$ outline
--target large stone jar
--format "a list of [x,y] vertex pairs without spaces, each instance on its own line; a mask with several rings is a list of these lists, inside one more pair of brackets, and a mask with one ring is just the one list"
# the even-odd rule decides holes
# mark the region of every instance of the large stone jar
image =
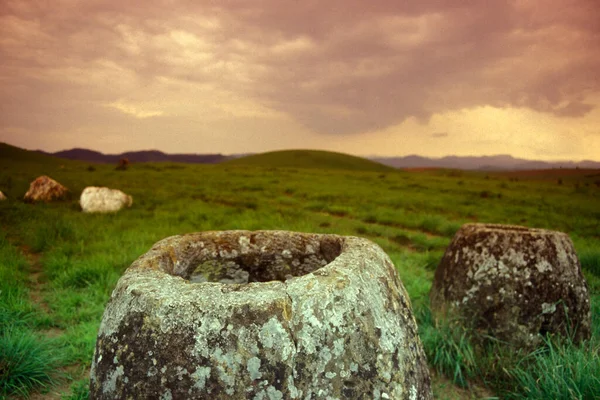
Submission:
[[343,399],[430,399],[431,395],[429,374],[408,296],[388,256],[374,243],[361,238],[277,231],[225,231],[197,233],[165,238],[132,264],[119,281],[106,308],[99,331],[91,372],[90,399],[193,398],[230,399]]
[[577,341],[590,337],[591,316],[589,291],[571,240],[565,233],[554,231],[506,225],[480,224],[466,224],[457,232],[436,271],[430,297],[432,310],[443,317],[458,318],[476,333],[475,337],[492,337],[516,347],[531,350],[540,344],[544,335],[548,333],[571,335]]

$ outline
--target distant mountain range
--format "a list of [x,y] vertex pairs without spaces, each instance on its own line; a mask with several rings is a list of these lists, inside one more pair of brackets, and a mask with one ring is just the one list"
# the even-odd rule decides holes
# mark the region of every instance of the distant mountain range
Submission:
[[[441,158],[429,158],[415,155],[400,157],[367,157],[373,161],[396,168],[441,168],[471,170],[525,170],[565,168],[600,169],[600,162],[587,160],[577,162],[569,161],[539,161],[516,158],[509,155],[477,156],[449,156]],[[170,162],[193,163],[206,163],[213,164],[232,159],[244,157],[252,154],[236,154],[232,155],[212,154],[168,154],[157,150],[135,151],[118,154],[106,154],[86,149],[77,148],[51,153],[39,151],[37,152],[67,159],[99,163],[117,163],[121,158],[126,158],[131,162]]]
[[413,155],[402,157],[371,157],[370,159],[395,168],[441,168],[471,170],[525,170],[567,168],[596,169],[600,169],[600,162],[588,160],[578,162],[568,161],[539,161],[516,158],[509,155],[478,156],[467,156],[463,157],[455,156],[449,156],[441,158],[430,158]]
[[105,154],[91,150],[79,148],[50,153],[39,151],[41,153],[67,159],[99,163],[118,163],[120,159],[126,158],[130,162],[169,162],[192,163],[199,163],[212,164],[235,158],[235,156],[225,156],[221,154],[167,154],[157,150],[139,151],[127,152],[119,154]]

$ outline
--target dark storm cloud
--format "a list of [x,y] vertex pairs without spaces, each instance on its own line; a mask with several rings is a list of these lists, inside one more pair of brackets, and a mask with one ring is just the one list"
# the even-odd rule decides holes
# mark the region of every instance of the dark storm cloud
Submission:
[[267,50],[254,59],[271,71],[269,80],[254,88],[254,93],[276,107],[289,112],[312,129],[323,132],[357,132],[376,129],[400,122],[411,115],[423,120],[434,113],[483,105],[502,107],[524,107],[561,116],[579,117],[594,107],[584,102],[586,96],[600,90],[597,71],[600,66],[600,9],[592,2],[556,2],[532,5],[522,2],[426,2],[403,5],[396,2],[376,2],[367,6],[364,2],[332,2],[326,6],[298,3],[278,8],[277,2],[266,8],[262,3],[239,19],[240,36],[252,38],[253,46],[260,49],[265,37],[306,38],[310,46],[278,57]]
[[165,78],[181,83],[180,91],[203,85],[257,101],[277,111],[284,111],[317,133],[357,133],[381,129],[413,117],[425,122],[435,113],[486,105],[497,107],[523,107],[563,117],[580,117],[595,107],[587,98],[600,92],[600,8],[594,0],[533,2],[519,1],[416,1],[412,2],[347,0],[315,1],[147,1],[142,3],[91,0],[43,3],[6,0],[0,7],[2,22],[0,43],[2,123],[39,129],[44,124],[58,130],[82,120],[114,118],[114,111],[97,104],[135,97],[139,90]]

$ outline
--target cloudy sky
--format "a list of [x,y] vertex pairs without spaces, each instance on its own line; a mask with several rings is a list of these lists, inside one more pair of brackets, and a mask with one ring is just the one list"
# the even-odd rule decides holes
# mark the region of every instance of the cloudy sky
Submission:
[[427,156],[504,154],[535,159],[600,159],[600,2],[596,0],[430,0],[408,1],[386,0],[148,0],[141,2],[122,0],[58,0],[48,1],[0,0],[0,141],[26,148],[53,151],[81,147],[112,153],[155,148],[170,153],[242,153],[294,148],[334,150],[359,155],[423,155]]

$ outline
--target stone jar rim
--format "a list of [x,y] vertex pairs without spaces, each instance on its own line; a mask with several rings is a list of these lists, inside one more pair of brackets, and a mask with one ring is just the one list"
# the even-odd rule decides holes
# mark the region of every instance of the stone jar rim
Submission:
[[511,234],[520,234],[527,233],[547,236],[564,235],[564,233],[556,231],[540,228],[532,228],[518,225],[508,224],[479,223],[478,223],[468,223],[463,225],[460,229],[462,231],[476,230],[478,232],[489,232]]
[[[207,260],[226,260],[245,253],[261,251],[271,252],[276,251],[286,251],[284,247],[265,249],[249,248],[243,249],[242,240],[251,241],[255,238],[277,238],[283,241],[290,239],[306,239],[311,242],[306,245],[314,248],[305,250],[308,253],[315,252],[320,254],[327,262],[311,271],[288,278],[297,279],[310,274],[324,275],[333,272],[337,266],[343,265],[347,267],[344,261],[351,255],[353,244],[369,242],[365,239],[351,236],[344,236],[333,234],[323,234],[307,233],[279,230],[225,230],[223,231],[205,231],[171,236],[156,242],[150,250],[134,261],[124,274],[148,271],[153,271],[188,280],[190,265]],[[202,254],[210,245],[215,245],[212,249],[219,252],[218,256]],[[266,283],[289,280],[273,279],[274,280],[248,283]],[[231,247],[232,239],[237,241],[237,246]],[[219,284],[219,282],[202,282],[208,284]],[[203,283],[187,282],[195,285]]]
[[[326,287],[341,289],[351,280],[357,279],[362,280],[372,278],[375,272],[364,268],[365,264],[371,260],[393,265],[376,251],[380,247],[364,238],[331,234],[316,234],[277,230],[246,231],[241,229],[228,231],[208,231],[168,237],[156,243],[149,251],[138,258],[123,274],[112,294],[111,299],[118,297],[127,292],[130,300],[125,308],[130,311],[143,310],[150,304],[181,310],[177,312],[194,313],[192,309],[212,309],[217,304],[228,304],[230,308],[243,307],[247,304],[271,303],[277,299],[289,296],[288,289],[290,285],[310,284],[316,280]],[[183,269],[177,262],[177,250],[185,249],[188,243],[200,240],[212,240],[224,235],[242,236],[247,235],[272,235],[284,237],[292,236],[339,241],[340,246],[339,255],[325,265],[301,276],[293,277],[284,281],[251,282],[243,284],[224,284],[216,282],[193,283],[183,277]],[[117,331],[120,321],[118,317],[104,317],[100,331],[107,335]],[[175,317],[169,322],[175,325],[179,323]],[[406,292],[402,286],[401,291]]]

